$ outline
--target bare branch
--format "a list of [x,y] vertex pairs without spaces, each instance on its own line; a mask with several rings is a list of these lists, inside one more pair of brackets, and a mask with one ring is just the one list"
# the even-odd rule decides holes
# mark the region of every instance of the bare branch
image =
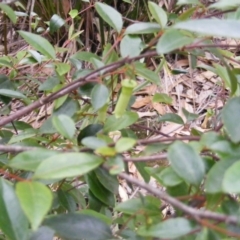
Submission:
[[48,97],[39,100],[35,102],[24,108],[23,108],[7,117],[1,118],[0,123],[0,127],[5,125],[8,123],[18,119],[25,115],[42,106],[69,93],[88,82],[98,82],[97,78],[101,75],[110,73],[115,70],[123,66],[127,63],[129,64],[130,63],[146,57],[151,57],[156,56],[158,55],[156,51],[150,51],[148,52],[140,55],[136,57],[130,58],[125,58],[120,60],[120,61],[107,65],[92,72],[84,77],[81,78],[75,81],[70,83],[58,91],[49,95]]
[[125,173],[122,173],[118,175],[130,183],[135,184],[135,185],[144,189],[170,204],[174,207],[178,208],[179,209],[196,219],[197,218],[201,218],[220,221],[223,222],[230,224],[238,224],[238,218],[235,216],[229,216],[222,214],[216,213],[206,210],[201,210],[192,208],[184,204],[178,200],[170,196],[166,193],[165,192],[158,189],[154,188],[148,184],[137,179]]

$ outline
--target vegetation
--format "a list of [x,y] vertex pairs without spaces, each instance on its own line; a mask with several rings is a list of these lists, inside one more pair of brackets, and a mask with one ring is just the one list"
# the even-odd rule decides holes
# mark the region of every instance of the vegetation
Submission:
[[0,3],[1,14],[0,99],[1,103],[0,134],[0,239],[18,240],[55,239],[95,239],[99,240],[114,239],[172,239],[195,240],[240,239],[239,207],[240,179],[240,71],[239,53],[240,25],[240,6],[238,0],[201,1],[195,0],[149,1],[145,0],[105,1],[47,1],[43,0],[29,1],[21,0]]

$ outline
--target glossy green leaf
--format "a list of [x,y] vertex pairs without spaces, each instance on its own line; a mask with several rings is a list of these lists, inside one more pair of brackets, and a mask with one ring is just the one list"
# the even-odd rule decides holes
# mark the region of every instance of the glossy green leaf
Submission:
[[23,99],[27,97],[25,96],[20,92],[8,89],[0,89],[0,95],[12,98],[16,98]]
[[95,172],[90,172],[92,173],[87,174],[86,179],[86,183],[87,181],[90,190],[94,195],[94,196],[107,206],[114,207],[115,205],[115,199],[114,194],[104,187],[99,180],[96,175]]
[[172,100],[173,101],[171,97],[168,95],[164,93],[155,93],[153,97],[153,102],[157,102],[169,104],[172,104]]
[[79,134],[77,139],[79,144],[80,144],[83,139],[87,137],[93,136],[97,136],[95,135],[102,130],[103,126],[102,124],[91,124],[81,130]]
[[64,191],[61,189],[60,188],[57,192],[57,195],[59,204],[61,207],[62,208],[69,212],[75,212],[77,207],[76,201],[75,201],[73,197],[69,192],[70,191]]
[[95,173],[97,178],[102,185],[113,194],[117,194],[118,192],[119,183],[117,177],[109,174],[109,173],[106,169],[102,168],[98,168],[94,171]]
[[108,117],[104,126],[104,131],[107,132],[113,131],[120,130],[129,126],[134,123],[138,120],[138,114],[134,112],[126,112],[122,117],[118,118],[114,117],[116,116],[110,116],[109,119]]
[[120,52],[122,57],[134,57],[139,55],[143,49],[143,43],[140,37],[136,36],[129,35],[125,35],[122,39],[120,45]]
[[100,165],[103,161],[103,159],[97,156],[85,153],[62,153],[51,157],[42,162],[38,167],[33,177],[35,179],[57,179],[77,176],[82,175],[94,169]]
[[107,102],[109,97],[109,93],[108,89],[105,85],[101,84],[96,84],[92,90],[91,95],[91,102],[94,110],[96,111],[103,107]]
[[233,163],[226,171],[224,175],[222,184],[224,192],[229,193],[240,193],[240,161]]
[[146,22],[141,22],[139,23],[135,23],[131,25],[128,27],[127,28],[125,32],[125,36],[127,34],[144,34],[155,33],[161,30],[161,29],[160,25],[156,23]]
[[16,24],[17,20],[16,14],[13,10],[12,8],[5,4],[1,3],[0,4],[0,8],[9,18],[12,22],[12,23]]
[[107,143],[101,139],[98,138],[93,136],[88,136],[90,137],[86,137],[82,139],[81,144],[82,144],[87,147],[93,149],[98,149],[96,148],[107,146]]
[[240,33],[238,30],[240,27],[240,22],[237,20],[216,19],[215,19],[192,19],[184,22],[180,22],[174,25],[173,27],[178,29],[182,29],[194,32],[205,35],[214,36],[224,37],[233,38],[240,38]]
[[174,113],[168,113],[166,114],[161,117],[160,117],[158,121],[161,122],[167,121],[169,122],[173,122],[179,124],[184,124],[184,122],[180,116]]
[[11,159],[11,160],[8,165],[13,168],[15,168],[21,170],[31,171],[35,171],[41,162],[57,154],[58,154],[58,152],[45,149],[35,149],[37,150],[27,151],[20,153]]
[[110,217],[95,211],[90,209],[84,209],[80,211],[80,213],[86,215],[91,216],[98,219],[103,222],[110,226],[111,226],[112,220]]
[[33,50],[29,49],[31,50],[28,50],[28,51],[35,60],[39,63],[43,62],[42,61],[42,57],[37,51]]
[[55,51],[52,45],[44,38],[36,34],[35,34],[28,32],[22,31],[18,31],[21,36],[21,38],[22,36],[27,43],[28,43],[34,48],[42,54],[52,59],[55,59],[56,57]]
[[119,153],[121,153],[129,150],[136,144],[136,140],[131,138],[127,138],[123,137],[124,138],[119,139],[116,144],[115,147],[116,151]]
[[139,235],[147,237],[152,237],[168,239],[174,239],[179,238],[191,232],[193,229],[190,223],[187,219],[178,217],[180,218],[167,219],[169,220],[164,221],[152,226],[148,227],[141,227],[138,232]]
[[234,143],[236,143],[240,141],[240,133],[239,135],[240,129],[240,120],[239,122],[240,116],[240,97],[237,97],[230,99],[224,107],[222,111],[222,120],[224,124],[224,126],[229,136]]
[[62,19],[59,15],[55,14],[51,17],[49,26],[50,32],[51,34],[55,32],[61,28],[65,23],[64,19]]
[[49,227],[55,231],[58,236],[64,239],[69,239],[80,240],[84,239],[93,240],[101,240],[112,239],[112,234],[109,226],[97,218],[88,215],[75,213],[69,213],[67,214],[60,214],[56,216],[52,216],[45,220],[43,224]]
[[115,208],[115,210],[122,212],[126,214],[132,215],[133,213],[134,215],[137,213],[142,214],[143,212],[147,212],[148,214],[158,216],[160,213],[156,210],[159,208],[159,204],[161,204],[160,200],[152,196],[145,196],[147,197],[142,197],[142,199],[138,198],[128,200],[124,202],[118,204]]
[[50,228],[45,226],[41,226],[38,230],[32,233],[29,239],[30,240],[50,240],[54,239],[55,230],[54,232],[54,230]]
[[11,183],[0,177],[0,228],[2,232],[7,235],[9,239],[14,240],[27,240],[28,230],[28,222],[21,208],[20,204],[16,195],[13,187]]
[[37,230],[45,216],[47,214],[51,207],[53,198],[52,193],[50,189],[44,185],[38,182],[18,182],[16,186],[16,193],[20,202],[20,204],[22,208],[30,222],[33,230]]
[[148,2],[148,7],[153,17],[162,28],[164,28],[166,25],[168,20],[166,12],[158,5],[155,3],[151,1]]
[[205,172],[205,167],[204,163],[202,159],[195,151],[192,147],[185,143],[178,141],[174,142],[169,148],[168,153],[168,159],[170,160],[173,170],[183,179],[188,183],[195,185],[199,185],[203,179]]
[[103,3],[98,2],[95,4],[95,8],[97,12],[103,19],[106,22],[119,33],[122,29],[123,25],[122,17],[121,14],[112,7]]
[[52,121],[53,125],[58,132],[63,136],[69,139],[72,139],[74,136],[76,130],[74,121],[68,116],[67,115],[59,114],[61,115],[53,116]]
[[167,167],[169,168],[165,168],[162,172],[161,170],[160,174],[157,174],[158,178],[160,178],[163,185],[166,186],[175,186],[181,183],[182,181],[182,180],[176,173],[172,168],[173,167]]
[[164,54],[169,53],[174,50],[179,49],[193,42],[195,38],[191,38],[187,36],[183,33],[178,30],[174,29],[170,29],[172,30],[165,31],[164,33],[159,40],[156,47],[157,47],[157,52],[160,54]]

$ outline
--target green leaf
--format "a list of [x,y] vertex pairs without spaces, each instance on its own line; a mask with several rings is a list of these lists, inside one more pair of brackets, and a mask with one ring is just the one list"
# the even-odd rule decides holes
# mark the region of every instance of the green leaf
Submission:
[[222,120],[224,124],[224,126],[229,136],[234,143],[238,143],[240,140],[240,133],[239,135],[240,129],[240,120],[239,122],[240,116],[240,97],[237,97],[230,99],[224,107],[222,111]]
[[136,140],[135,139],[123,137],[124,138],[119,139],[116,144],[115,146],[115,150],[119,153],[121,153],[129,150],[136,144]]
[[54,230],[53,230],[50,228],[45,226],[41,226],[38,230],[32,233],[32,235],[31,235],[29,240],[41,240],[45,239],[46,240],[50,240],[54,239],[54,234],[55,234]]
[[78,60],[90,62],[91,58],[99,59],[100,61],[100,57],[95,54],[91,52],[88,52],[80,51],[76,53],[71,56],[70,59],[78,59]]
[[42,61],[42,55],[40,55],[37,51],[33,50],[29,49],[31,50],[28,50],[28,51],[35,60],[39,63],[43,62]]
[[63,76],[63,75],[68,73],[69,72],[71,68],[69,64],[67,63],[55,63],[53,64],[57,67],[55,68],[57,73],[61,76]]
[[55,32],[61,28],[65,23],[65,22],[59,15],[55,14],[51,17],[49,26],[50,32],[51,34]]
[[95,171],[96,176],[100,183],[109,191],[114,194],[117,194],[118,192],[119,183],[117,177],[112,175],[110,175],[108,171],[102,168],[97,168]]
[[168,104],[172,104],[172,100],[173,102],[172,98],[168,95],[164,93],[155,93],[153,97],[153,102],[159,102]]
[[240,193],[240,162],[238,161],[231,165],[226,171],[223,178],[223,182],[222,184],[224,192],[229,193]]
[[131,199],[126,201],[119,204],[115,207],[115,210],[125,213],[125,214],[134,215],[137,213],[142,214],[143,212],[147,212],[149,214],[153,216],[157,216],[162,213],[156,210],[158,209],[160,204],[161,204],[160,200],[152,196],[145,196],[147,197],[137,198]]
[[98,199],[107,206],[114,207],[115,205],[115,201],[114,194],[104,187],[99,180],[96,175],[95,172],[91,172],[86,175],[86,181],[88,184],[90,190],[97,199]]
[[123,25],[122,17],[120,13],[113,8],[108,5],[98,2],[95,4],[95,8],[97,12],[103,19],[106,22],[119,33],[121,32]]
[[28,230],[28,222],[22,210],[17,197],[14,191],[12,184],[1,177],[0,179],[0,228],[3,233],[7,235],[9,239],[14,240],[27,240]]
[[189,233],[193,230],[190,223],[187,219],[178,217],[180,218],[169,219],[152,226],[148,227],[141,227],[138,232],[139,235],[147,237],[152,237],[168,239],[174,239],[179,238]]
[[60,214],[56,216],[52,216],[45,220],[43,224],[49,227],[54,230],[58,236],[64,239],[69,239],[80,240],[84,239],[93,240],[101,240],[112,239],[112,234],[109,226],[97,218],[88,215],[82,214],[73,213],[70,213],[66,214]]
[[27,151],[20,153],[11,159],[8,165],[13,168],[15,168],[21,170],[31,171],[35,171],[39,164],[46,159],[55,155],[59,153],[58,152],[45,149],[36,149],[38,150]]
[[154,33],[160,31],[161,29],[160,25],[156,23],[146,22],[142,22],[140,23],[135,23],[131,25],[128,27],[127,28],[125,32],[125,36],[127,34],[145,34]]
[[105,85],[101,84],[96,84],[92,90],[91,95],[91,103],[93,107],[94,110],[96,111],[103,107],[107,102],[109,97],[109,93],[108,89]]
[[167,121],[169,122],[173,122],[179,124],[184,124],[184,122],[182,118],[178,115],[174,113],[168,113],[166,114],[161,117],[160,117],[158,121],[161,122]]
[[98,124],[91,124],[81,130],[79,134],[77,139],[79,144],[80,144],[83,139],[87,137],[94,136],[96,136],[97,133],[102,130],[103,126],[104,125]]
[[0,8],[9,18],[12,22],[12,23],[16,24],[17,20],[16,14],[15,13],[12,8],[5,4],[1,3],[0,4]]
[[192,19],[184,22],[180,22],[174,25],[173,27],[178,29],[182,29],[194,32],[205,35],[232,38],[240,38],[240,32],[237,30],[240,28],[240,24],[239,20],[235,20],[217,19]]
[[183,179],[188,183],[195,185],[199,185],[203,179],[205,172],[205,166],[203,161],[201,157],[196,153],[192,147],[185,143],[178,141],[174,142],[169,148],[168,153],[168,159],[170,160],[173,170]]
[[146,166],[147,166],[145,162],[135,162],[134,164],[137,169],[137,170],[141,175],[145,182],[149,182],[150,180],[150,175],[146,170]]
[[51,207],[53,198],[52,193],[49,189],[49,188],[42,184],[38,182],[18,182],[16,186],[16,193],[20,202],[20,204],[22,208],[30,222],[33,230],[37,230],[45,216],[47,214]]
[[159,40],[156,47],[157,47],[157,52],[160,54],[165,54],[177,49],[179,49],[193,42],[195,38],[191,38],[187,36],[178,30],[176,29],[170,29],[172,30],[165,31],[161,38]]
[[63,136],[69,139],[72,139],[74,136],[76,130],[74,121],[69,117],[67,115],[59,114],[61,115],[53,116],[52,119],[53,125],[58,132]]
[[126,112],[122,117],[118,118],[117,119],[114,115],[107,118],[106,122],[104,126],[104,130],[105,132],[109,132],[113,131],[120,130],[129,126],[136,122],[138,119],[138,114],[134,112]]
[[197,119],[199,115],[197,114],[192,113],[188,111],[184,108],[182,108],[182,111],[184,115],[186,118],[187,122],[192,121]]
[[159,85],[160,83],[160,76],[158,75],[159,74],[150,70],[145,67],[142,66],[144,65],[136,64],[135,66],[136,74],[139,76],[143,77],[149,81],[155,84]]
[[181,183],[182,181],[182,180],[176,173],[172,168],[173,167],[167,167],[169,168],[165,168],[162,172],[161,170],[160,174],[157,174],[157,177],[161,179],[162,184],[166,186],[175,186]]
[[53,59],[57,58],[56,57],[55,51],[52,45],[44,38],[36,34],[35,34],[28,32],[22,31],[18,31],[20,35],[24,38],[24,40],[28,43],[34,48],[42,54],[49,57],[49,58]]
[[83,209],[82,211],[81,209],[81,214],[82,214],[86,215],[91,216],[98,219],[103,222],[110,226],[111,226],[112,220],[109,216],[104,215],[100,213],[90,209]]
[[149,1],[148,4],[149,9],[153,17],[162,28],[164,28],[166,25],[168,20],[166,12],[158,5],[156,3]]
[[58,179],[77,176],[82,175],[94,169],[100,165],[103,161],[103,159],[97,156],[85,153],[62,153],[64,154],[59,154],[51,157],[42,162],[38,167],[33,177],[35,179]]
[[122,38],[120,45],[120,52],[122,57],[134,57],[139,55],[143,49],[144,46],[142,41],[140,37],[136,36],[126,35]]
[[107,146],[107,143],[101,139],[98,138],[93,136],[88,136],[90,137],[86,137],[82,139],[81,144],[87,147],[92,149],[96,149],[102,147]]
[[111,157],[116,155],[117,153],[115,149],[113,147],[103,146],[104,147],[100,147],[96,149],[95,153],[102,156],[107,157]]
[[213,8],[223,10],[231,9],[239,6],[239,0],[219,0],[219,1],[214,3],[209,6],[209,8]]
[[0,89],[0,95],[5,96],[12,98],[16,98],[23,99],[27,97],[25,96],[20,92],[8,89]]

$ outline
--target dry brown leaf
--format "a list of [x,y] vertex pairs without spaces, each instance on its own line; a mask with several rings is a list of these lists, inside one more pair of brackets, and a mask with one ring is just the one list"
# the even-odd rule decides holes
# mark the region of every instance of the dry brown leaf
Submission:
[[155,102],[154,103],[153,101],[152,106],[160,115],[162,115],[166,114],[166,106],[163,105],[163,104]]
[[144,97],[140,96],[138,97],[137,97],[133,105],[132,106],[132,107],[137,109],[147,105],[151,102],[151,97],[149,96]]

